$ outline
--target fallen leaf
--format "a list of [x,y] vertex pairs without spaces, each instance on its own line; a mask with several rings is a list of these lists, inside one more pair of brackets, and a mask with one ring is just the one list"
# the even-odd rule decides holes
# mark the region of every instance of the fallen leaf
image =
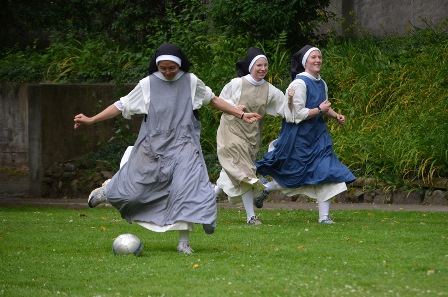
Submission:
[[427,275],[431,275],[435,273],[435,270],[428,270],[427,273]]

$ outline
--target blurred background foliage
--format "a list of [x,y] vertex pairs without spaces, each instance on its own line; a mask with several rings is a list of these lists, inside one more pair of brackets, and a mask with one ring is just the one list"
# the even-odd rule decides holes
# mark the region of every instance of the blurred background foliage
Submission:
[[[289,65],[291,55],[306,44],[316,45],[322,49],[324,65],[321,73],[329,88],[329,96],[333,109],[347,116],[347,124],[341,127],[332,120],[327,120],[337,156],[358,176],[375,177],[396,187],[409,180],[429,181],[437,177],[448,178],[448,32],[447,19],[435,25],[428,23],[426,28],[414,28],[405,36],[373,37],[359,28],[350,28],[350,37],[340,37],[335,34],[319,35],[315,28],[334,17],[325,10],[330,0],[303,1],[253,0],[232,1],[228,0],[203,1],[193,0],[168,1],[142,0],[129,1],[121,0],[81,1],[77,0],[29,1],[3,1],[0,16],[0,82],[16,83],[135,83],[146,76],[149,61],[157,46],[167,41],[178,44],[186,53],[193,64],[192,71],[218,94],[225,84],[235,76],[235,62],[243,57],[249,46],[262,47],[269,59],[268,81],[284,91],[290,82]],[[206,106],[200,112],[202,127],[201,141],[211,180],[217,180],[220,168],[216,154],[216,131],[221,113]],[[136,139],[123,119],[117,119],[116,136],[100,151],[85,160],[106,159],[113,170],[117,169],[122,151]],[[264,132],[259,157],[266,152],[268,143],[278,136],[281,119],[267,116],[264,121]]]

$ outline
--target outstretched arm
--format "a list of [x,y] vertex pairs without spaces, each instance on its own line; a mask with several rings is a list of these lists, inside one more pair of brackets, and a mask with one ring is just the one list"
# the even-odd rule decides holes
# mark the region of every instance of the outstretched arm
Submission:
[[81,126],[94,124],[94,123],[109,119],[121,114],[121,111],[113,104],[112,104],[98,114],[92,117],[88,117],[83,114],[79,114],[74,117],[74,129],[76,129]]
[[230,114],[243,120],[248,123],[252,123],[256,121],[261,119],[260,115],[256,113],[250,113],[244,112],[240,109],[228,103],[224,100],[222,98],[216,97],[210,101],[210,105],[213,107],[218,109],[228,114]]

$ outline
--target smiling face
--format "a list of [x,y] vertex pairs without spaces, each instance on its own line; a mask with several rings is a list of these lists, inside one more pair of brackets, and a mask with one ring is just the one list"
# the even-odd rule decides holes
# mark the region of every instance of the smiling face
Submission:
[[306,61],[305,66],[305,71],[317,78],[320,72],[322,64],[322,56],[320,51],[316,50],[313,50],[309,55]]
[[260,57],[262,58],[257,59],[250,70],[250,74],[255,81],[259,81],[263,79],[266,75],[268,71],[268,62],[266,58]]
[[158,66],[158,69],[167,80],[171,80],[175,77],[179,70],[179,65],[172,61],[164,60],[166,61],[160,61],[157,66]]

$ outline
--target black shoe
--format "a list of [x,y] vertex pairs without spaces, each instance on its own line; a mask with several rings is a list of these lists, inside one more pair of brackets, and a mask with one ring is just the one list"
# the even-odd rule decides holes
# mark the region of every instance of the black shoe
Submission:
[[255,199],[254,204],[257,208],[261,208],[263,207],[263,203],[266,198],[267,198],[269,194],[270,193],[265,190],[264,189],[260,196]]
[[211,225],[213,224],[204,224],[202,225],[204,230],[206,234],[213,234],[215,229],[216,228]]

